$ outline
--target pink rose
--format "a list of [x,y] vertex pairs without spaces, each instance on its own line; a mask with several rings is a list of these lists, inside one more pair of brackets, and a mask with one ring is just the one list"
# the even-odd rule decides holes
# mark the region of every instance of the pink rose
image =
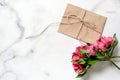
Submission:
[[82,72],[83,70],[82,64],[81,66],[78,62],[73,62],[73,67],[75,72],[78,73]]
[[114,38],[112,37],[107,37],[107,42],[106,46],[108,46],[114,43]]
[[114,38],[112,37],[101,37],[97,42],[97,43],[99,50],[105,51],[107,47],[114,43]]
[[112,37],[101,37],[100,40],[101,43],[102,41],[105,45],[107,47],[112,44],[114,43],[114,38]]
[[93,45],[95,44],[91,45],[90,44],[88,51],[89,49],[89,54],[90,56],[94,56],[95,54],[95,50],[99,50],[98,49],[97,45]]
[[83,58],[83,54],[77,53],[73,53],[72,58],[72,60],[80,60],[78,59]]
[[98,49],[102,51],[105,51],[106,49],[106,47],[104,43],[102,42],[98,42]]

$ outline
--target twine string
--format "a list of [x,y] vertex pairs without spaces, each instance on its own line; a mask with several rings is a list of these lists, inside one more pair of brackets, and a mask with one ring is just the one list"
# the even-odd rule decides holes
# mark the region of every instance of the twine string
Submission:
[[[96,25],[87,21],[84,20],[84,18],[86,13],[85,13],[82,19],[76,16],[76,15],[64,15],[63,18],[66,18],[67,22],[65,22],[64,21],[60,23],[64,25],[72,25],[77,23],[82,23],[82,25],[77,36],[77,40],[80,33],[82,31],[83,28],[83,24],[87,29],[86,29],[86,34],[85,35],[87,35],[88,32],[88,28],[94,30],[96,32],[100,34],[101,34],[99,31],[96,30],[97,28]],[[73,23],[71,19],[73,19],[74,21]],[[76,21],[75,20],[76,20]]]

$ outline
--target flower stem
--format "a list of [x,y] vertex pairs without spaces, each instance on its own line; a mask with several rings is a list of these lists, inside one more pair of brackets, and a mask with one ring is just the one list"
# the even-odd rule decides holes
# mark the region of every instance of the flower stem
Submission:
[[109,60],[116,68],[120,70],[120,67],[116,65],[113,61],[109,59]]
[[120,56],[112,56],[109,58],[120,58]]
[[112,56],[114,49],[115,48],[113,44],[113,48],[110,54],[110,56]]

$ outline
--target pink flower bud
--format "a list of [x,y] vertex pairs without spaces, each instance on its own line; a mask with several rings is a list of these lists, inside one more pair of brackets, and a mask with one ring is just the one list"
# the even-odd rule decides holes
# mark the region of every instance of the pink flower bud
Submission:
[[80,60],[78,59],[83,58],[83,54],[77,53],[73,53],[72,58],[72,60]]
[[78,73],[82,72],[83,70],[83,69],[82,65],[77,62],[73,62],[73,67],[75,72]]

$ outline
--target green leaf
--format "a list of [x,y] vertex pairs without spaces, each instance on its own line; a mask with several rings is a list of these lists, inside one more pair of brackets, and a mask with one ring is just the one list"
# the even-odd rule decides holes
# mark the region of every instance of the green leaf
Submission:
[[92,65],[97,63],[101,61],[100,60],[94,59],[88,59],[87,63]]
[[76,60],[72,60],[71,62],[76,62]]
[[81,49],[79,52],[85,54],[85,53],[89,53],[89,51]]
[[108,53],[109,54],[112,50],[113,49],[113,45],[112,45],[108,47],[107,46],[106,53]]
[[86,70],[84,71],[79,73],[76,77],[77,78],[79,78],[85,75],[87,71]]
[[88,70],[91,66],[92,65],[87,65],[85,69]]
[[118,40],[116,36],[116,32],[113,36],[114,40],[115,38],[114,45],[115,46],[117,46],[118,42]]
[[100,51],[96,51],[95,53],[97,57],[103,57],[104,56]]
[[109,51],[106,51],[111,58],[112,55],[115,47],[113,46],[115,45],[110,45],[112,46],[109,48]]
[[111,50],[109,54],[110,58],[112,56],[114,49],[117,45],[118,44],[118,40],[116,36],[116,32],[113,36],[113,37],[115,40],[113,44],[111,46]]
[[83,64],[87,63],[86,62],[82,57],[78,62],[78,63]]
[[96,55],[97,57],[96,58],[101,61],[106,61],[106,54],[109,54],[107,53],[101,53],[100,51],[96,51]]
[[76,77],[77,78],[83,77],[87,72],[87,71],[91,66],[92,65],[87,65],[84,71],[79,73]]

